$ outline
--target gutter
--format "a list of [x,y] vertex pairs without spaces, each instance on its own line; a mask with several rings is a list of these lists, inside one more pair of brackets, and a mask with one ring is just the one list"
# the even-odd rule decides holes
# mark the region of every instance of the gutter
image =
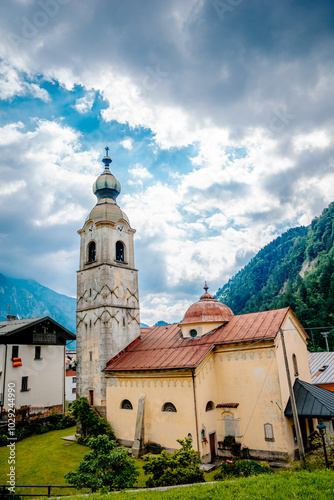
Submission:
[[195,414],[196,439],[197,441],[198,454],[199,459],[200,457],[199,438],[198,435],[198,426],[197,407],[196,399],[195,382],[195,369],[191,369],[193,384],[194,408]]

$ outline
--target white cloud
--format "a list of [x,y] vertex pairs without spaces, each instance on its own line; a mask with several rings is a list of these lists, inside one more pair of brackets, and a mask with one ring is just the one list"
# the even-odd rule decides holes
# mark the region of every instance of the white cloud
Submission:
[[129,169],[129,174],[130,176],[140,180],[153,178],[153,175],[148,171],[146,167],[142,166],[140,163],[136,163],[134,167]]
[[92,92],[87,92],[87,94],[81,98],[77,99],[76,103],[73,107],[81,114],[85,114],[89,112],[91,110],[94,103],[95,97],[95,92],[90,91]]
[[128,137],[125,138],[125,139],[120,142],[120,143],[123,147],[124,148],[128,150],[132,150],[133,148],[133,139]]
[[32,97],[37,98],[45,102],[50,101],[50,97],[47,91],[36,84],[27,82],[24,76],[13,66],[7,61],[3,60],[0,63],[0,99],[5,100],[11,99],[15,96],[31,95]]
[[321,149],[326,149],[330,145],[331,139],[331,135],[329,135],[328,131],[324,130],[317,130],[305,135],[299,135],[295,137],[293,141],[294,145],[296,151],[308,150]]

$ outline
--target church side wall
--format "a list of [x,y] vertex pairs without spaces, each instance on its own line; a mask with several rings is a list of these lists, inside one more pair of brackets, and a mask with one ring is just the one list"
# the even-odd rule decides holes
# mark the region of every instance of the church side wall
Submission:
[[[236,345],[217,348],[215,352],[215,366],[218,402],[221,407],[217,408],[218,436],[223,440],[225,435],[234,434],[237,442],[241,443],[242,448],[248,448],[251,457],[267,459],[284,458],[291,449],[293,442],[292,435],[288,444],[287,425],[281,395],[276,353],[273,344],[259,347],[257,343],[255,347]],[[235,408],[229,406],[233,403],[239,406]]]
[[[221,430],[218,425],[217,416],[217,411],[215,408],[218,402],[218,389],[215,368],[214,354],[210,353],[195,371],[195,384],[197,407],[198,422],[199,442],[200,450],[202,461],[207,462],[211,461],[210,444],[210,435],[214,435],[211,439],[215,440],[215,453],[218,453],[218,442],[221,438]],[[214,409],[207,410],[206,412],[207,404],[211,402],[213,403]]]
[[[144,419],[144,443],[155,443],[168,449],[179,449],[177,439],[186,437],[188,433],[192,434],[195,448],[196,428],[195,424],[193,391],[191,373],[175,373],[159,373],[150,375],[137,373],[136,376],[119,375],[107,375],[107,418],[114,430],[117,438],[130,447],[133,443],[136,423],[139,398],[141,394],[145,394]],[[165,402],[171,402],[176,408],[176,413],[162,411]],[[121,404],[124,399],[131,401],[134,410],[121,409]]]
[[[295,380],[295,368],[293,360],[293,353],[296,357],[296,361],[298,370],[298,378],[306,382],[311,383],[311,379],[310,368],[308,358],[306,339],[305,335],[298,321],[291,312],[289,312],[282,326],[284,333],[285,342],[292,386]],[[280,334],[276,337],[277,351],[277,360],[283,411],[284,411],[290,396],[284,359]],[[288,449],[289,454],[293,454],[296,445],[293,439],[293,432],[292,430],[293,420],[287,418],[286,431],[288,435],[288,440],[289,444]]]

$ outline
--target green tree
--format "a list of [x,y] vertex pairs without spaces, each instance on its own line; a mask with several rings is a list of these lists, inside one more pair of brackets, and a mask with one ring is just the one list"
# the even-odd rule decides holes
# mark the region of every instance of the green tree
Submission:
[[82,397],[74,401],[71,406],[70,411],[72,415],[75,419],[80,424],[82,437],[81,442],[87,443],[90,437],[96,437],[100,435],[107,435],[110,441],[115,439],[115,435],[113,431],[108,423],[105,419],[100,417],[96,412],[89,404],[86,398]]
[[177,442],[181,445],[181,449],[175,450],[172,454],[168,454],[165,450],[155,457],[143,457],[146,462],[143,467],[146,475],[150,474],[153,476],[146,480],[146,486],[151,487],[156,487],[172,485],[197,483],[205,481],[203,472],[199,467],[201,461],[198,457],[197,452],[192,449],[192,441],[186,437],[184,440],[178,438]]
[[111,491],[115,489],[121,489],[133,486],[139,473],[133,459],[129,457],[128,450],[123,447],[118,447],[116,441],[110,440],[104,434],[97,437],[89,439],[88,444],[92,451],[85,454],[76,471],[67,473],[65,476],[66,482],[75,486],[79,489],[84,488],[91,488],[93,492],[99,489],[106,491]]

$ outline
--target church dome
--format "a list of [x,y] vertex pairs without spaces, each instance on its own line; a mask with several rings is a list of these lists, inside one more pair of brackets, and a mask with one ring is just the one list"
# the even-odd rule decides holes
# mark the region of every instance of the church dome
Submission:
[[181,325],[201,323],[225,323],[229,321],[234,314],[230,308],[226,305],[216,300],[213,296],[208,293],[208,287],[206,283],[204,288],[205,292],[200,298],[200,300],[190,306],[186,312],[182,321]]
[[117,197],[121,191],[121,186],[119,182],[109,170],[109,166],[112,161],[109,156],[105,156],[102,161],[105,165],[105,169],[103,173],[99,176],[93,186],[93,192],[97,197],[99,201],[102,199],[110,198],[115,201]]
[[[93,186],[93,191],[97,198],[97,203],[86,219],[86,223],[88,220],[99,221],[108,221],[117,222],[120,220],[124,220],[130,225],[128,218],[116,203],[116,199],[121,191],[121,186],[119,182],[109,170],[109,166],[112,161],[108,155],[101,159],[105,167],[103,173],[98,177]],[[109,148],[106,148],[106,152],[108,153]]]

